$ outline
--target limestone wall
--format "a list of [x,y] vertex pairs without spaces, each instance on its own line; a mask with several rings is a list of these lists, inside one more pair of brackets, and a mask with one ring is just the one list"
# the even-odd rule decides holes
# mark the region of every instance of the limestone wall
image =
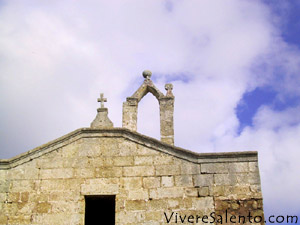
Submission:
[[[42,225],[67,224],[84,224],[85,202],[84,195],[116,195],[116,224],[167,224],[165,213],[169,216],[174,213],[169,224],[182,224],[179,222],[175,223],[175,214],[201,216],[213,212],[224,215],[226,208],[230,214],[245,214],[251,211],[253,215],[262,215],[262,199],[256,153],[225,155],[213,158],[210,154],[199,155],[177,149],[172,150],[171,146],[163,145],[151,139],[136,135],[128,136],[117,133],[103,132],[99,135],[94,131],[89,133],[74,135],[22,156],[22,160],[15,160],[5,164],[5,160],[0,161],[0,181],[0,224],[38,224]],[[190,224],[185,219],[185,224]]]

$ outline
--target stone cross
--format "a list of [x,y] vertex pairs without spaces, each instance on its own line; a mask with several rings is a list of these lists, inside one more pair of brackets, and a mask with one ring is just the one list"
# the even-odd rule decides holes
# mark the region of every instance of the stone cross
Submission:
[[172,89],[173,89],[173,85],[170,83],[165,85],[165,89],[167,92],[166,96],[170,97],[173,96]]
[[107,102],[107,98],[104,98],[104,94],[102,92],[100,95],[100,98],[97,99],[98,102],[101,102],[101,108],[104,108],[104,102]]

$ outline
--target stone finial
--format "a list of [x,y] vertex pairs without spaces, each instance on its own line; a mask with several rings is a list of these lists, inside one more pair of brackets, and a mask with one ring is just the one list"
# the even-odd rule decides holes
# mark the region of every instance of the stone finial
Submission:
[[169,97],[173,97],[174,96],[172,92],[173,88],[173,85],[170,83],[169,83],[165,85],[165,90],[167,91],[166,96]]
[[107,102],[107,98],[104,98],[104,94],[102,93],[101,92],[100,96],[101,97],[96,100],[101,103],[101,108],[98,108],[97,111],[98,112],[96,116],[96,117],[91,124],[91,128],[111,128],[113,127],[113,123],[111,121],[108,117],[108,109],[104,107],[104,102]]
[[150,70],[147,70],[143,71],[143,76],[145,79],[146,80],[150,80],[152,73]]

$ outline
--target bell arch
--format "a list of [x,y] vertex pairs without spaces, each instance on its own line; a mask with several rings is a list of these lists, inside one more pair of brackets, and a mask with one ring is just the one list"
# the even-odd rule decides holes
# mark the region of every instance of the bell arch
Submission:
[[166,84],[165,88],[167,91],[166,96],[155,86],[150,78],[151,78],[152,73],[147,70],[143,72],[144,82],[132,96],[127,98],[123,105],[123,113],[122,126],[133,131],[137,131],[138,104],[143,97],[150,92],[156,97],[159,103],[160,119],[160,131],[161,141],[169,144],[174,145],[174,127],[173,123],[174,103],[174,96],[172,92],[173,87],[172,84]]

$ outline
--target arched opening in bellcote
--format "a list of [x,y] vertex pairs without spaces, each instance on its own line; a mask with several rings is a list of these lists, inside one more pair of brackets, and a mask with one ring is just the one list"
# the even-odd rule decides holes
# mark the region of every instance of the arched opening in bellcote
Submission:
[[137,123],[137,132],[153,137],[157,139],[160,139],[160,120],[159,103],[155,96],[154,96],[150,93],[148,93],[141,99],[138,105],[138,111],[137,116],[138,114]]

